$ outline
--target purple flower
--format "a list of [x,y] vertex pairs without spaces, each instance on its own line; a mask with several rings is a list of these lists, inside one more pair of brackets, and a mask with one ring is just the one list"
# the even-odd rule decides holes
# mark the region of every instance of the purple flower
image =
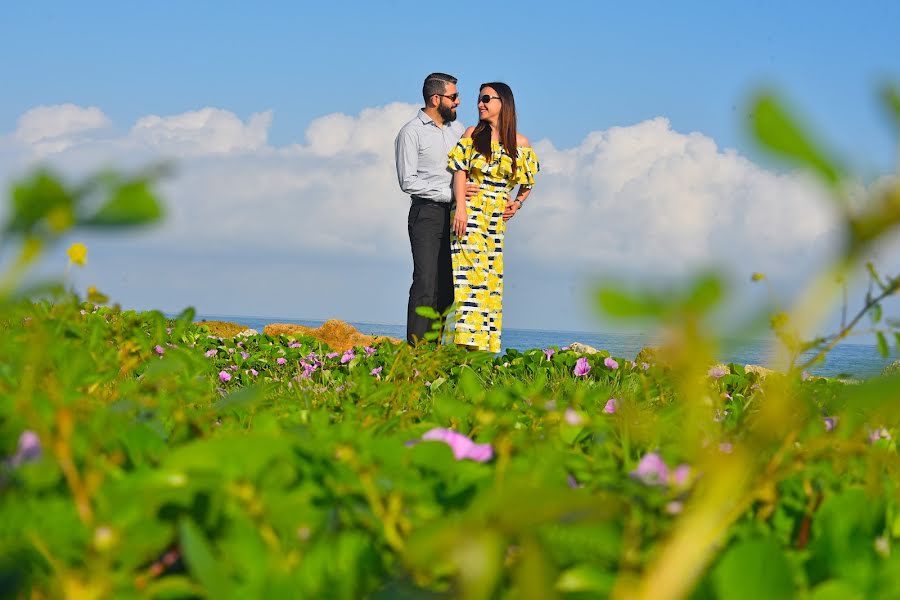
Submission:
[[801,379],[802,381],[806,381],[810,379],[812,377],[810,373],[809,372],[804,370],[801,374]]
[[166,331],[167,335],[171,335],[172,331],[172,329],[171,327],[167,327]]
[[724,367],[720,366],[714,366],[708,370],[708,376],[712,378],[717,379],[724,377],[727,373],[727,371]]
[[543,350],[543,352],[548,360],[550,360],[555,353],[555,350],[552,348],[547,348]]
[[569,488],[574,489],[582,488],[585,486],[579,483],[575,477],[570,473],[567,476],[567,484]]
[[36,433],[30,430],[25,430],[20,434],[16,452],[9,460],[9,466],[16,467],[25,463],[37,460],[42,456],[42,448],[39,437]]
[[604,407],[603,412],[608,414],[612,414],[616,413],[618,400],[615,398],[610,398],[606,403]]
[[577,360],[573,373],[576,376],[582,377],[586,376],[591,369],[591,367],[588,361],[585,357],[582,357]]
[[218,351],[217,349],[211,349],[207,351],[206,350],[205,355],[207,357],[212,357],[216,355]]
[[287,359],[283,357],[279,357],[276,359],[276,363],[279,365],[284,365],[287,363]]
[[644,455],[635,470],[630,474],[648,485],[664,485],[668,482],[669,476],[669,471],[667,465],[656,451]]
[[376,377],[380,378],[380,374],[384,366],[380,366],[371,370],[370,375],[376,376]]
[[686,464],[681,464],[673,470],[671,474],[671,479],[673,484],[678,487],[683,487],[688,483],[691,473],[691,467]]
[[295,342],[291,342],[288,347],[291,348],[299,348],[302,346],[299,342],[293,341]]
[[724,453],[729,454],[733,451],[733,446],[731,443],[727,442],[723,442],[719,444],[719,450]]
[[619,365],[612,357],[606,357],[604,360],[604,365],[609,368],[609,369],[614,370],[618,369]]
[[249,372],[254,377],[258,376],[258,371],[255,369],[251,368]]
[[669,514],[674,515],[680,514],[683,509],[683,502],[674,500],[667,503],[665,507],[665,511]]
[[249,358],[250,356],[250,354],[246,352],[242,351],[240,354],[242,359],[245,360]]
[[823,419],[826,432],[830,432],[833,431],[837,424],[838,418],[836,417],[830,416]]
[[646,362],[641,362],[640,364],[640,368],[645,371],[649,370],[650,366],[650,364]]
[[219,372],[219,379],[224,383],[230,381],[232,377],[227,371],[223,370]]
[[427,432],[422,436],[422,440],[427,441],[439,441],[449,445],[456,460],[469,459],[478,462],[488,462],[493,456],[493,450],[491,444],[478,444],[474,442],[466,436],[451,430],[442,428],[436,428]]
[[583,420],[581,416],[575,410],[570,407],[567,407],[564,413],[564,420],[570,425],[574,426],[578,426],[582,424]]
[[878,428],[878,429],[870,431],[869,438],[870,443],[874,443],[882,439],[890,440],[892,439],[891,435],[889,431],[883,427]]
[[350,350],[345,351],[343,355],[340,360],[341,364],[345,364],[349,362],[355,358],[355,354],[353,350],[349,349]]
[[326,353],[326,357],[330,359],[337,357],[341,353],[337,352]]
[[165,354],[165,349],[161,346],[159,345],[154,346],[154,350],[157,354],[161,356]]
[[365,345],[364,350],[366,356],[370,356],[376,352],[375,348],[370,347]]

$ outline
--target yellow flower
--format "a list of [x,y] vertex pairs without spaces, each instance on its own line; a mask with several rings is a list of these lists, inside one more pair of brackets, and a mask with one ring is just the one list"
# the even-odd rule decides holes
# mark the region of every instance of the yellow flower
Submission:
[[68,248],[67,252],[70,262],[83,267],[86,263],[87,253],[87,249],[84,244],[75,242]]
[[94,304],[104,304],[109,301],[109,297],[104,294],[98,290],[95,286],[89,286],[87,290],[87,297],[88,301]]

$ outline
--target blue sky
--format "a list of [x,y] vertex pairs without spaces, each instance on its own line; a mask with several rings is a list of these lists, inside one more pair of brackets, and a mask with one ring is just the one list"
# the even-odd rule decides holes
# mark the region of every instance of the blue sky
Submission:
[[[518,327],[597,328],[576,285],[589,273],[622,272],[623,255],[597,251],[601,244],[648,246],[639,227],[648,210],[663,211],[663,202],[683,203],[697,185],[687,183],[707,168],[721,174],[697,207],[684,203],[684,238],[668,239],[661,229],[636,269],[650,277],[670,246],[684,242],[683,263],[693,265],[730,256],[751,270],[756,263],[746,249],[760,247],[759,266],[775,265],[801,253],[796,270],[773,277],[786,289],[813,259],[804,253],[812,245],[828,246],[825,222],[775,249],[773,244],[796,229],[791,223],[766,223],[716,194],[781,193],[783,169],[758,153],[744,131],[748,95],[764,86],[778,88],[824,141],[868,182],[897,166],[896,146],[875,95],[880,82],[900,79],[900,4],[893,2],[632,2],[516,2],[503,12],[483,4],[358,3],[112,2],[71,3],[35,1],[5,6],[0,24],[0,135],[0,175],[7,179],[27,165],[47,160],[74,174],[88,170],[89,159],[135,164],[155,155],[179,157],[184,176],[165,188],[171,201],[185,204],[228,172],[259,166],[260,181],[274,182],[275,174],[335,169],[361,158],[349,146],[322,152],[336,123],[328,115],[347,115],[338,125],[348,140],[380,140],[389,149],[396,125],[416,108],[423,75],[436,69],[459,76],[462,122],[472,124],[478,83],[497,79],[511,84],[516,96],[520,127],[542,153],[546,173],[543,205],[557,209],[578,205],[580,215],[596,219],[594,246],[573,249],[594,259],[564,266],[525,253],[535,242],[509,241],[510,275],[508,325]],[[195,274],[212,272],[225,251],[215,236],[184,235],[200,219],[216,219],[215,202],[174,210],[173,224],[159,236],[192,274],[181,283],[148,290],[118,273],[117,260],[134,248],[135,261],[149,252],[162,256],[149,234],[128,245],[98,240],[86,278],[101,282],[127,305],[173,309],[192,303],[203,311],[402,323],[407,270],[402,198],[375,169],[389,169],[389,153],[370,160],[376,182],[361,177],[355,188],[330,192],[315,182],[221,202],[257,202],[257,214],[301,221],[310,211],[276,213],[296,198],[339,203],[348,193],[384,190],[378,198],[360,198],[360,211],[399,211],[379,219],[400,225],[362,249],[337,249],[326,258],[304,246],[273,247],[264,242],[266,229],[247,229],[246,250],[230,260],[259,271],[260,287],[293,269],[328,290],[304,308],[250,293],[238,286],[225,290]],[[22,142],[22,117],[36,107],[69,105],[84,111],[95,106],[93,130],[54,130]],[[221,117],[203,155],[159,140],[170,138],[175,116],[205,120],[211,113]],[[335,262],[366,273],[389,289],[381,303],[347,300],[353,289],[324,273],[322,264]],[[536,221],[553,216],[537,210],[521,226],[545,245],[586,237],[561,225],[543,239]],[[739,253],[715,229],[756,222],[757,244],[749,224]],[[164,129],[138,140],[135,125],[152,114],[163,118]],[[540,290],[551,284],[568,292],[558,318],[546,316],[556,300]],[[29,124],[72,118],[71,111],[33,114]],[[640,158],[662,146],[672,150],[648,163]],[[236,132],[225,151],[212,143]],[[49,140],[66,141],[52,150],[35,148]],[[302,224],[326,232],[332,221]],[[102,153],[117,144],[137,151]],[[600,210],[606,191],[617,196]],[[532,200],[542,202],[540,180]],[[354,237],[353,215],[344,220]],[[715,211],[718,222],[702,220]],[[288,156],[295,145],[301,158]]]

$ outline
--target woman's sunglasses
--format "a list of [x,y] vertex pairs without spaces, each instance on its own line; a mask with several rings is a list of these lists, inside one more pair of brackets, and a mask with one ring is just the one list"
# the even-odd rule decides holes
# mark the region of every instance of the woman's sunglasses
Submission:
[[479,97],[478,100],[479,103],[488,104],[490,103],[491,99],[500,99],[500,97],[496,96],[491,96],[486,94]]

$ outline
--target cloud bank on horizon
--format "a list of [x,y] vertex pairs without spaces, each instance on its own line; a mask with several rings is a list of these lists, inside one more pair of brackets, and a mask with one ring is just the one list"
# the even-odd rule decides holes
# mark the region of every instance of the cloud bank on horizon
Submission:
[[[169,213],[164,225],[130,239],[89,239],[89,268],[82,276],[128,307],[173,310],[192,304],[203,313],[315,318],[338,317],[356,321],[402,323],[411,269],[405,221],[408,199],[398,188],[393,161],[393,140],[401,125],[418,111],[416,104],[395,103],[363,110],[358,115],[330,114],[311,121],[302,142],[275,148],[267,142],[274,115],[268,110],[243,119],[228,110],[210,107],[169,116],[143,115],[127,131],[116,127],[100,108],[63,105],[34,107],[19,117],[16,130],[0,137],[0,178],[7,181],[38,164],[48,164],[73,177],[110,165],[131,168],[164,158],[173,160],[177,171],[159,187]],[[665,117],[588,133],[575,148],[558,148],[549,140],[533,141],[543,169],[525,209],[509,224],[506,240],[506,325],[521,328],[597,329],[597,321],[586,295],[591,276],[612,274],[639,280],[668,280],[708,266],[720,267],[744,286],[752,272],[763,272],[786,290],[809,275],[835,247],[835,218],[817,183],[801,173],[773,173],[734,151],[720,149],[708,135],[676,132]]]

